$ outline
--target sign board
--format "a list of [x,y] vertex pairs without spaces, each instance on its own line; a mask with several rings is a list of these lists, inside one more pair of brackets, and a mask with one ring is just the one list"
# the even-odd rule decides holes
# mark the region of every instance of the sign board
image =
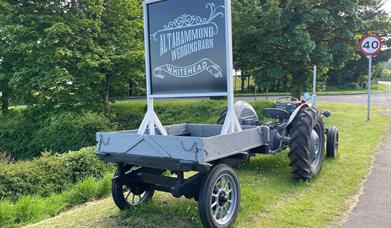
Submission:
[[145,34],[147,45],[146,51],[147,73],[150,95],[155,98],[164,97],[174,97],[215,96],[226,96],[228,89],[227,76],[232,76],[232,58],[228,52],[232,52],[232,48],[231,41],[226,12],[227,0],[147,0],[145,3],[145,17],[146,29]]
[[379,37],[371,35],[370,35],[363,37],[360,41],[360,51],[361,51],[363,55],[369,56],[373,56],[377,54],[381,51],[382,43],[381,39]]
[[367,56],[369,61],[368,62],[368,85],[367,83],[368,91],[368,95],[367,114],[367,120],[370,121],[371,111],[371,91],[372,71],[372,58],[381,51],[382,45],[382,40],[378,37],[373,35],[369,35],[364,37],[360,40],[360,50],[362,54]]

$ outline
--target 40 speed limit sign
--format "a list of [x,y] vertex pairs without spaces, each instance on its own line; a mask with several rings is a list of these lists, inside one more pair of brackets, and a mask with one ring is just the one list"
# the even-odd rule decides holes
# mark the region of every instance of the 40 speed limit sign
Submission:
[[360,51],[361,51],[363,55],[367,56],[368,60],[368,85],[367,83],[368,91],[368,103],[367,112],[368,110],[367,117],[368,122],[370,120],[371,112],[371,91],[372,71],[372,58],[380,52],[382,47],[382,42],[380,38],[376,36],[372,35],[370,35],[363,37],[360,41]]
[[377,54],[381,51],[382,43],[381,39],[379,37],[371,35],[370,35],[362,38],[360,42],[360,50],[362,53],[363,54],[367,56],[372,56]]

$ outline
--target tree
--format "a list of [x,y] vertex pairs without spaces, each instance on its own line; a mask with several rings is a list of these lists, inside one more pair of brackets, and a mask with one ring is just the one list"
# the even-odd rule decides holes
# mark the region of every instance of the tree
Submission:
[[[3,51],[0,51],[0,80],[1,104],[2,114],[5,115],[8,113],[9,105],[9,98],[10,92],[8,75],[7,73],[9,69],[7,68],[7,64],[3,62],[4,58],[4,54],[5,55]],[[6,15],[9,11],[9,7],[6,3],[1,0],[0,1],[0,35],[3,30],[5,17]],[[2,50],[1,47],[3,47],[4,41],[4,39],[0,39],[0,50]]]
[[134,80],[139,81],[141,77],[143,48],[141,31],[142,25],[141,0],[135,0],[100,0],[96,1],[90,0],[51,1],[47,0],[37,1],[18,0],[20,1],[2,0],[9,10],[3,14],[2,28],[0,34],[3,38],[1,46],[3,61],[2,68],[7,67],[7,79],[10,85],[21,98],[28,104],[44,108],[60,110],[78,110],[83,109],[102,110],[102,106],[107,110],[110,89],[116,90],[118,88],[127,86],[128,82]]
[[[367,0],[359,1],[357,6],[358,10],[358,16],[361,23],[359,28],[356,33],[355,39],[356,39],[354,54],[355,58],[345,64],[346,65],[339,69],[334,69],[329,72],[328,84],[332,86],[343,85],[349,82],[361,84],[364,84],[363,79],[367,76],[368,66],[368,59],[358,51],[358,41],[363,35],[370,34],[374,34],[383,38],[384,45],[390,47],[391,45],[391,40],[387,37],[391,37],[391,32],[389,28],[391,28],[391,22],[390,17],[386,14],[382,8],[383,1],[379,0],[371,1]],[[379,63],[386,61],[391,57],[391,48],[383,51],[373,59],[373,64],[376,65]]]
[[102,90],[103,104],[106,111],[109,109],[110,91],[113,91],[115,95],[121,96],[121,91],[126,90],[128,84],[139,86],[138,83],[145,81],[144,64],[143,24],[142,15],[141,0],[133,1],[135,0],[105,0],[104,5],[104,10],[101,18],[102,24],[102,34],[97,41],[104,51],[103,60],[99,70],[105,75]]
[[246,77],[250,82],[250,76],[249,72],[254,68],[254,61],[257,57],[257,53],[254,51],[256,46],[254,42],[256,35],[257,22],[258,22],[257,18],[260,12],[260,6],[258,0],[235,0],[231,3],[233,4],[232,10],[233,26],[233,56],[234,68],[241,71],[241,92],[244,92],[245,83]]
[[[239,31],[237,37],[238,41],[235,41],[244,52],[240,54],[236,50],[237,62],[255,71],[256,81],[260,88],[267,86],[279,89],[285,86],[298,97],[305,89],[309,88],[312,65],[317,64],[320,70],[320,79],[325,81],[325,76],[329,69],[338,69],[344,66],[349,60],[354,59],[356,50],[355,45],[357,41],[354,36],[354,32],[358,30],[360,23],[358,19],[355,2],[351,0],[335,1],[305,0],[296,1],[292,0],[261,0],[257,3],[249,0],[239,2],[240,7],[236,6],[239,12],[242,8],[247,9],[251,12],[238,13],[238,22],[233,26],[241,26],[234,31]],[[255,21],[246,26],[247,20]],[[248,44],[248,51],[244,48]],[[241,24],[241,20],[246,22]]]

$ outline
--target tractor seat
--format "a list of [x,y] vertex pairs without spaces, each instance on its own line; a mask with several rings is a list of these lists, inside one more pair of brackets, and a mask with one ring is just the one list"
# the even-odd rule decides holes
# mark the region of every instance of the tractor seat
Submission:
[[278,108],[266,108],[265,111],[266,116],[270,118],[277,118],[282,122],[284,120],[288,120],[290,118],[290,114],[286,110]]

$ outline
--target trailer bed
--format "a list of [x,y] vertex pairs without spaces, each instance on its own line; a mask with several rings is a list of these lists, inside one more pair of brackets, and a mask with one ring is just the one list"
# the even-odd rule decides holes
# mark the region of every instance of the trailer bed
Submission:
[[264,126],[242,126],[242,131],[226,135],[220,135],[222,125],[192,124],[179,124],[177,125],[164,126],[168,134],[167,136],[159,135],[137,134],[137,130],[112,132],[98,132],[96,136],[97,142],[97,155],[101,157],[104,161],[117,163],[120,162],[154,168],[158,168],[171,169],[175,168],[179,170],[198,170],[197,165],[202,166],[213,161],[228,157],[265,145],[268,141],[269,134],[268,127]]

